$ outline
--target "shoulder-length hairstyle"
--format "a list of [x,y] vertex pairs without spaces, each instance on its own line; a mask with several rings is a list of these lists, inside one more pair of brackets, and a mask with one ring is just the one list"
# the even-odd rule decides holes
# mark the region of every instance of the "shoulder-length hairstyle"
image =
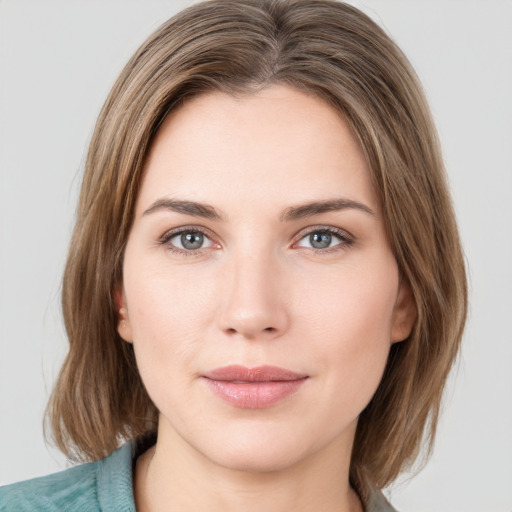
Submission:
[[435,127],[419,81],[403,53],[378,25],[356,8],[333,0],[212,0],[191,6],[162,25],[139,49],[124,68],[107,99],[97,121],[88,152],[76,220],[63,281],[62,305],[70,347],[46,413],[57,444],[71,459],[96,460],[110,454],[122,440],[157,430],[157,410],[145,391],[137,370],[132,346],[118,336],[114,291],[122,279],[123,255],[132,221],[146,153],[164,117],[185,99],[211,91],[222,91],[233,95],[254,93],[272,84],[285,84],[323,99],[349,123],[364,150],[384,215],[388,236],[403,280],[410,284],[418,315],[409,339],[393,345],[380,387],[359,418],[350,471],[351,482],[362,495],[369,484],[383,488],[417,459],[424,438],[429,452],[434,438],[443,388],[460,345],[467,307],[467,290],[464,261]]

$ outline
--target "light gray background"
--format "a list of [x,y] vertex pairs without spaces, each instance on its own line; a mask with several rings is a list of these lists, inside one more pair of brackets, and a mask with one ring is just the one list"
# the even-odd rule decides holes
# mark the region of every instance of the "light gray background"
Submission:
[[[85,149],[99,108],[121,67],[148,34],[189,1],[137,0],[2,0],[0,8],[0,485],[66,468],[65,458],[45,446],[41,426],[44,406],[67,347],[59,307],[60,280],[73,219]],[[434,456],[425,470],[413,480],[393,486],[389,492],[397,509],[412,512],[512,512],[512,51],[512,1],[500,0],[368,0],[355,3],[382,24],[406,52],[424,83],[439,128],[469,268],[471,284],[471,310],[460,363],[449,384]]]

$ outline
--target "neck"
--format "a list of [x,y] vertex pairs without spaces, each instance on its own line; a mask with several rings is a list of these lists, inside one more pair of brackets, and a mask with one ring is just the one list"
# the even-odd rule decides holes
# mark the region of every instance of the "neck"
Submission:
[[363,510],[358,497],[349,484],[350,447],[342,439],[301,461],[283,468],[270,471],[251,471],[234,469],[219,465],[198,452],[181,438],[170,434],[164,429],[160,429],[157,444],[139,457],[136,467],[134,488],[137,511],[142,512],[212,512],[251,511],[283,512],[291,510],[305,512],[321,510],[325,512],[359,512]]

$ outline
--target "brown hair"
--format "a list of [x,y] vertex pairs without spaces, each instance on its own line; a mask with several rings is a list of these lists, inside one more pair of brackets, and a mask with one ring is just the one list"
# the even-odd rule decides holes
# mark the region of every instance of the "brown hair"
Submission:
[[372,178],[383,209],[389,238],[403,279],[410,284],[417,310],[417,320],[408,341],[393,344],[383,379],[373,399],[359,417],[350,471],[352,484],[362,493],[369,483],[382,489],[417,459],[423,438],[432,447],[444,384],[460,345],[467,307],[465,268],[436,132],[422,89],[407,59],[381,28],[354,7],[332,0],[212,0],[189,7],[162,25],[136,52],[118,78],[98,118],[87,157],[76,222],[64,276],[63,289],[63,311],[70,347],[47,411],[57,445],[72,459],[93,460],[108,455],[125,439],[156,430],[158,412],[147,395],[137,370],[132,346],[118,336],[114,289],[122,278],[122,262],[144,162],[151,141],[166,114],[187,97],[216,89],[233,94],[252,93],[274,83],[286,84],[324,99],[350,123],[364,150],[371,169]]

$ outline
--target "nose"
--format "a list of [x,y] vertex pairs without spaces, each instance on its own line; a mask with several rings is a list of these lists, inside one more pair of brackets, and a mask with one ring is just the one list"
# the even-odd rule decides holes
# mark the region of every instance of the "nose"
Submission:
[[224,296],[219,317],[219,327],[227,336],[244,338],[250,340],[262,339],[269,340],[282,336],[289,326],[289,318],[287,288],[284,273],[277,262],[268,254],[246,257],[240,256],[226,268],[226,278],[224,282]]

